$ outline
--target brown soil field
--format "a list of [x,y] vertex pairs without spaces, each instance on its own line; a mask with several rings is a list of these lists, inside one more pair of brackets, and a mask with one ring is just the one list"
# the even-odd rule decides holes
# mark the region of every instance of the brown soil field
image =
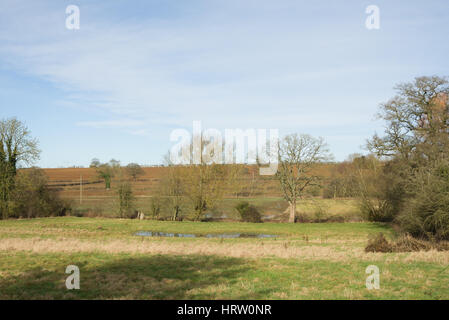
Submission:
[[[110,196],[111,192],[105,189],[104,183],[94,168],[50,168],[43,169],[48,177],[50,186],[59,192],[62,197],[73,198],[78,198],[80,193],[80,184],[81,178],[83,183],[83,197],[95,197]],[[280,191],[278,182],[274,176],[259,176],[257,166],[245,166],[244,172],[240,178],[241,182],[240,185],[245,186],[241,195],[260,197],[278,197],[282,196]],[[165,173],[168,168],[160,166],[161,167],[143,167],[144,174],[137,179],[137,181],[131,181],[133,189],[136,196],[151,196],[156,188],[158,183]],[[320,165],[317,169],[324,178],[330,178],[334,164],[326,164]],[[116,181],[112,179],[112,188]],[[238,196],[230,193],[229,197]]]
[[[50,186],[60,192],[61,196],[70,198],[75,197],[79,197],[80,189],[80,183],[82,180],[83,188],[83,196],[110,196],[110,190],[106,190],[103,180],[99,178],[95,168],[58,168],[56,169],[44,169],[44,171],[48,177]],[[166,168],[162,167],[144,167],[144,175],[140,176],[137,181],[132,181],[133,189],[136,195],[150,195],[160,179],[164,174]],[[114,186],[114,182],[118,182],[116,180],[112,180],[112,186]]]

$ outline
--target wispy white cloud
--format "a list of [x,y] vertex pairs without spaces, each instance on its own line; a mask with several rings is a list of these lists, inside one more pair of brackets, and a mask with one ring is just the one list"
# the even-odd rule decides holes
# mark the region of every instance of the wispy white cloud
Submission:
[[[75,32],[54,27],[61,25],[64,15],[60,7],[53,9],[46,7],[32,9],[45,12],[30,12],[34,23],[40,26],[47,21],[39,31],[40,41],[29,40],[29,30],[23,29],[8,38],[9,42],[0,49],[1,57],[15,68],[50,81],[67,92],[67,99],[71,104],[88,105],[129,119],[136,118],[142,119],[141,127],[157,121],[172,126],[189,123],[194,119],[199,119],[217,126],[243,126],[249,121],[253,125],[283,127],[289,124],[301,123],[305,126],[323,126],[323,113],[332,111],[333,105],[327,105],[319,91],[323,82],[379,71],[375,66],[336,67],[324,59],[324,51],[334,45],[341,43],[341,38],[325,43],[315,37],[313,30],[301,30],[297,23],[290,28],[268,24],[261,19],[253,19],[251,27],[243,17],[228,20],[215,13],[220,24],[211,24],[213,18],[208,18],[203,21],[194,21],[189,17],[169,24],[165,21],[151,21],[128,22],[117,25],[105,23],[105,17],[82,21],[81,29]],[[342,123],[348,124],[354,118],[340,113],[335,113],[330,121],[335,124]],[[90,121],[90,126],[104,127],[112,123],[105,120],[104,124]],[[319,113],[310,112],[311,105],[318,105],[320,109]],[[295,120],[293,114],[300,114],[309,121]],[[305,46],[316,48],[304,51]],[[360,111],[357,123],[362,120]],[[6,37],[7,32],[2,32],[2,38]],[[322,65],[317,63],[322,56]],[[115,127],[124,126],[116,122]]]

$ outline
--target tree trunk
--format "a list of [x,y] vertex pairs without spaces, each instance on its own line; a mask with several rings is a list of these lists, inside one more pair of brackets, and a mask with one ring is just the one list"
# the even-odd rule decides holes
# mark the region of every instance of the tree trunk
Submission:
[[106,178],[105,181],[105,186],[107,190],[109,190],[111,185],[111,181],[110,178]]
[[203,212],[202,208],[201,208],[197,211],[196,216],[194,220],[196,221],[200,221],[201,215],[202,217]]
[[177,221],[179,212],[179,208],[177,206],[174,208],[173,221]]
[[290,204],[290,210],[289,223],[293,223],[295,222],[296,210],[296,201],[292,201]]

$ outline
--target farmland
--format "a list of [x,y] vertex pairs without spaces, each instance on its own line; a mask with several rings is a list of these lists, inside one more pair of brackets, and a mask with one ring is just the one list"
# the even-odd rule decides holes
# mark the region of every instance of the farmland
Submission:
[[[74,210],[80,212],[86,216],[96,216],[115,217],[115,204],[116,194],[114,187],[117,181],[112,180],[112,188],[107,190],[103,181],[98,176],[94,168],[63,168],[59,169],[43,169],[48,178],[51,189],[56,191],[61,198],[69,200]],[[257,167],[247,166],[239,180],[238,184],[242,187],[239,193],[227,194],[223,200],[215,207],[210,210],[209,214],[218,219],[231,220],[239,220],[239,216],[234,208],[237,203],[244,200],[255,206],[268,221],[285,221],[288,204],[283,198],[279,187],[279,183],[273,176],[258,176]],[[356,201],[352,199],[323,199],[319,196],[309,196],[298,202],[298,213],[303,214],[306,218],[318,220],[327,217],[338,217],[345,221],[361,221]],[[136,200],[137,209],[148,213],[151,199],[157,191],[158,185],[161,179],[167,172],[167,167],[143,167],[144,174],[135,181],[130,181]],[[327,179],[332,169],[332,164],[318,166],[317,171]]]

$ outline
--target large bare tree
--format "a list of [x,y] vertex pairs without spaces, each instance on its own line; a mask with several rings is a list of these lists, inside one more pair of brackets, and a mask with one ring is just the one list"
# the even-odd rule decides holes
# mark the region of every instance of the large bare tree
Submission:
[[290,208],[289,222],[295,222],[296,208],[298,198],[302,195],[306,188],[319,184],[320,177],[313,173],[313,166],[317,163],[329,160],[332,158],[327,146],[322,138],[315,138],[309,135],[303,134],[291,134],[283,138],[279,143],[278,170],[276,175],[280,183],[285,200],[289,202]]
[[161,178],[160,182],[159,187],[155,196],[162,196],[173,221],[177,221],[180,217],[182,211],[183,205],[184,190],[183,175],[184,169],[182,166],[178,166],[170,164],[168,166],[166,174]]
[[409,161],[413,158],[417,161],[421,159],[425,163],[439,159],[443,156],[447,156],[449,147],[449,83],[447,79],[435,76],[429,77],[418,77],[412,82],[399,84],[395,88],[398,94],[387,102],[382,104],[378,116],[386,122],[385,134],[382,138],[376,134],[368,143],[368,148],[379,156],[400,158]]

